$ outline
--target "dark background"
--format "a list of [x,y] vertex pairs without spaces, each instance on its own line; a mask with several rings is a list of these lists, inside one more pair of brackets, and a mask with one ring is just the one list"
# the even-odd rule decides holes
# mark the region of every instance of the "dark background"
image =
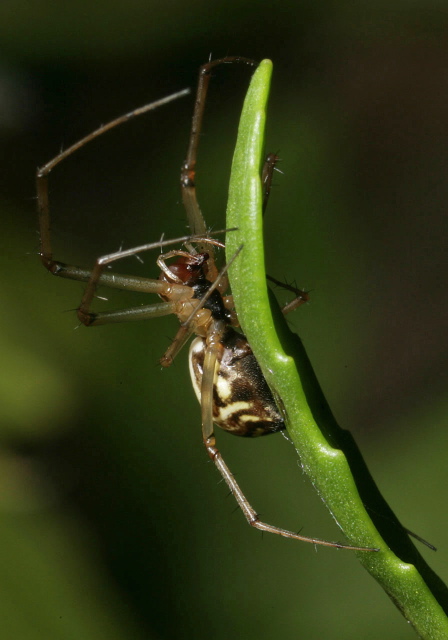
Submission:
[[[274,75],[268,120],[267,149],[280,153],[283,175],[276,175],[266,222],[267,270],[312,291],[312,302],[295,313],[290,323],[301,335],[329,401],[341,425],[352,431],[381,490],[404,524],[440,547],[436,554],[423,550],[435,570],[446,577],[447,326],[448,8],[440,2],[242,2],[73,2],[60,5],[3,0],[0,9],[1,260],[1,305],[0,610],[4,638],[49,639],[213,638],[402,639],[415,637],[386,596],[349,553],[281,540],[249,529],[209,463],[201,445],[200,414],[189,380],[184,352],[170,369],[162,372],[157,362],[176,330],[176,318],[87,329],[78,327],[74,311],[82,294],[82,285],[53,278],[39,265],[34,170],[86,133],[120,114],[196,82],[197,68],[210,57],[234,54],[274,60]],[[55,170],[50,181],[55,256],[87,266],[105,252],[186,233],[178,181],[188,139],[193,100],[190,96],[130,123],[100,139]],[[342,537],[301,471],[296,452],[281,435],[250,442],[219,433],[219,443],[230,466],[266,521],[326,539]],[[223,228],[228,178],[239,113],[250,74],[245,67],[218,68],[212,82],[198,164],[198,193],[208,225]],[[97,301],[97,309],[147,303],[148,298],[101,291],[111,302]],[[146,253],[143,266],[133,258],[119,266],[119,271],[156,276],[155,255]]]

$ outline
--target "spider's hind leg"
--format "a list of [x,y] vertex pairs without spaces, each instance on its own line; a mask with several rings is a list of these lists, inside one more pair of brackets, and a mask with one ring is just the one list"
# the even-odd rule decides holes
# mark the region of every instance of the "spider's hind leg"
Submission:
[[268,524],[260,520],[258,515],[246,497],[224,460],[216,445],[213,426],[213,405],[214,391],[218,374],[218,370],[223,348],[221,341],[226,327],[218,321],[210,331],[206,341],[201,390],[202,436],[209,458],[212,460],[234,496],[248,523],[254,528],[285,537],[318,545],[360,551],[376,551],[376,549],[354,547],[336,542],[331,542],[315,538],[308,537]]

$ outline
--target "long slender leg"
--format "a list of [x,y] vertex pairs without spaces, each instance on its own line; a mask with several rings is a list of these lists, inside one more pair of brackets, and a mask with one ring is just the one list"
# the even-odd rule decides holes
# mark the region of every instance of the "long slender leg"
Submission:
[[296,287],[280,281],[267,274],[266,275],[266,279],[283,288],[294,293],[296,297],[282,308],[282,313],[286,315],[297,308],[310,300],[309,293]]
[[214,437],[210,437],[205,443],[209,457],[212,459],[235,498],[249,524],[259,530],[280,535],[280,536],[318,545],[343,549],[362,551],[379,551],[375,548],[358,547],[305,536],[268,524],[260,520],[256,512],[249,502],[224,461],[219,451],[216,447]]
[[[155,109],[170,102],[188,94],[191,90],[185,89],[159,100],[151,103],[127,113],[92,132],[56,156],[41,168],[37,170],[36,180],[38,207],[40,231],[40,254],[43,265],[52,272],[56,268],[54,264],[51,243],[49,198],[48,191],[48,175],[57,165],[83,146],[104,133],[119,125],[124,123],[133,118]],[[74,275],[74,279],[85,279]]]
[[203,374],[201,386],[202,432],[204,444],[209,456],[221,474],[241,509],[248,523],[255,528],[284,537],[323,546],[362,551],[376,551],[379,549],[366,548],[347,545],[304,536],[266,523],[260,520],[256,512],[249,502],[245,495],[224,461],[217,447],[213,429],[213,390],[216,377],[216,370],[221,348],[220,341],[225,328],[216,322],[215,327],[211,329],[207,341],[203,369]]
[[[196,167],[198,148],[207,92],[210,80],[211,71],[218,65],[228,63],[243,63],[254,67],[257,63],[253,60],[247,58],[235,56],[231,56],[209,62],[202,66],[199,71],[199,76],[189,144],[185,161],[182,168],[181,177],[182,198],[186,211],[189,225],[192,233],[199,235],[206,235],[206,227],[204,219],[197,200],[195,181]],[[212,251],[212,259],[210,262],[210,272],[209,279],[213,281],[215,274],[213,270],[214,263]],[[199,250],[204,251],[205,247]]]

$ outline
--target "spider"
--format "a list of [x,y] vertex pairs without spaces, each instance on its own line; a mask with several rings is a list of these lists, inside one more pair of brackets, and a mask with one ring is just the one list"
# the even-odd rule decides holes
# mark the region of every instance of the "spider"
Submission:
[[[189,90],[184,90],[130,112],[96,130],[59,154],[37,171],[37,194],[40,230],[40,255],[43,266],[54,275],[87,283],[77,314],[81,323],[87,326],[151,318],[175,314],[180,322],[180,328],[160,361],[162,366],[168,367],[182,347],[192,335],[197,335],[191,344],[189,358],[192,383],[201,405],[203,441],[208,454],[230,489],[249,524],[257,529],[317,545],[356,550],[371,550],[305,536],[262,522],[232,475],[216,445],[214,424],[235,435],[249,437],[265,435],[285,429],[285,423],[245,335],[236,330],[238,323],[231,296],[224,295],[228,287],[227,274],[228,265],[218,271],[213,248],[225,246],[208,232],[196,197],[195,171],[199,140],[208,88],[212,70],[218,65],[237,62],[254,67],[255,61],[241,57],[227,57],[207,62],[200,68],[196,98],[186,159],[181,170],[182,197],[192,235],[167,241],[161,241],[115,252],[98,258],[91,270],[61,262],[53,258],[50,228],[48,177],[53,168],[83,146],[105,132],[133,118],[186,95]],[[95,312],[90,309],[96,290],[99,285],[126,290],[158,294],[162,302],[113,311]],[[104,271],[105,267],[123,258],[173,244],[182,244],[184,249],[172,250],[159,256],[157,263],[161,271],[158,280]],[[266,205],[278,156],[269,153],[263,169],[264,209]],[[306,292],[287,286],[297,296],[284,310],[285,314],[309,299]]]

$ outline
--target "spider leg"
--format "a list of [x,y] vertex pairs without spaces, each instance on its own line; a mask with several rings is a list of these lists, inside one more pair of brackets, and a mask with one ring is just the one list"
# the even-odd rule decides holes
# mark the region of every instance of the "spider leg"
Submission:
[[283,288],[294,293],[296,297],[282,308],[282,313],[285,315],[296,309],[296,308],[309,301],[309,292],[305,291],[293,286],[286,283],[280,281],[270,275],[266,274],[266,279]]
[[204,442],[209,456],[217,468],[234,496],[248,523],[253,527],[259,530],[279,535],[283,537],[310,543],[317,545],[357,551],[380,551],[376,548],[358,547],[305,536],[271,525],[260,520],[256,512],[249,502],[230,470],[224,461],[222,456],[215,444],[215,439],[212,435]]
[[164,354],[159,361],[162,367],[169,367],[172,363],[176,355],[180,352],[181,348],[185,345],[188,340],[195,331],[195,325],[192,323],[185,325],[181,325],[176,334],[170,345]]
[[[181,169],[181,178],[182,198],[191,232],[197,235],[207,235],[205,222],[197,198],[195,180],[197,156],[207,93],[212,70],[220,64],[239,62],[253,66],[258,63],[250,59],[237,56],[230,56],[206,63],[200,68],[192,125],[186,159]],[[216,269],[214,265],[214,253],[211,247],[200,247],[201,252],[208,251],[211,256],[208,273],[208,280],[213,281],[216,275]]]
[[220,342],[226,326],[220,322],[216,322],[206,339],[207,344],[204,361],[201,389],[202,437],[209,457],[214,463],[235,498],[247,521],[251,526],[262,531],[276,534],[280,536],[318,545],[343,549],[362,551],[377,551],[377,549],[358,547],[305,536],[274,526],[262,521],[246,497],[224,460],[216,445],[213,424],[213,394],[222,346]]
[[251,505],[224,461],[219,451],[214,444],[214,438],[210,438],[208,442],[205,443],[209,457],[212,459],[235,498],[243,513],[248,523],[253,527],[259,530],[279,535],[283,537],[310,543],[317,545],[337,548],[342,549],[362,551],[379,551],[375,548],[358,547],[305,536],[268,524],[260,520],[255,510]]
[[[176,305],[172,302],[164,303],[120,311],[97,314],[89,314],[89,308],[96,288],[99,284],[115,288],[154,293],[165,293],[167,285],[156,280],[118,274],[103,274],[104,265],[117,259],[156,247],[161,246],[165,243],[156,243],[131,250],[105,256],[96,263],[92,271],[73,265],[69,265],[53,259],[50,225],[50,213],[48,183],[49,174],[56,166],[79,149],[97,137],[117,126],[121,125],[131,119],[188,94],[190,89],[186,89],[127,113],[92,132],[56,156],[37,171],[36,179],[40,235],[40,254],[43,265],[53,274],[61,277],[88,282],[87,287],[77,315],[84,324],[99,324],[151,317],[173,313]],[[182,241],[190,241],[192,237],[184,237]],[[186,287],[182,287],[183,293]]]
[[[188,94],[191,90],[185,89],[157,101],[148,104],[125,114],[100,127],[83,138],[56,156],[42,167],[37,170],[36,181],[41,244],[40,253],[43,264],[47,269],[52,270],[53,266],[51,241],[50,222],[50,214],[48,188],[48,177],[53,168],[86,144],[115,127],[120,125],[135,117],[136,117]],[[68,276],[77,279],[85,279],[82,277]]]
[[299,290],[296,290],[300,293],[291,301],[285,305],[282,309],[282,314],[286,315],[294,310],[309,300],[309,296],[307,292]]

